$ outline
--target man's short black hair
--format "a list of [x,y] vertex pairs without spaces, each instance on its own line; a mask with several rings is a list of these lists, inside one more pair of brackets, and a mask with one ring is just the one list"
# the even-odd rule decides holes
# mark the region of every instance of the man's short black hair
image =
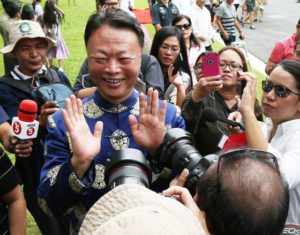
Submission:
[[85,45],[87,46],[89,40],[93,32],[105,25],[111,26],[112,28],[121,29],[128,29],[135,33],[138,39],[141,48],[143,48],[144,42],[144,33],[140,25],[136,19],[128,14],[128,13],[120,9],[113,9],[103,12],[99,12],[92,15],[89,19],[85,29],[84,40],[85,38]]
[[280,235],[283,229],[288,212],[289,202],[289,196],[287,184],[283,180],[279,172],[264,160],[248,157],[246,153],[239,156],[222,158],[219,174],[218,173],[216,164],[210,167],[199,181],[198,186],[198,205],[206,214],[206,218],[209,229],[212,235],[272,235]]

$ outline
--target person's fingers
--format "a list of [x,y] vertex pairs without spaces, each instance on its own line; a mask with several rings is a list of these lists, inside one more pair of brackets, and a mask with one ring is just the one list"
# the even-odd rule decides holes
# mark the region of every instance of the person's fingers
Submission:
[[77,104],[78,108],[79,116],[81,120],[85,120],[83,109],[83,105],[81,99],[77,98]]
[[156,116],[157,116],[159,111],[158,112],[159,108],[159,104],[158,91],[156,90],[153,91],[152,106],[151,113]]
[[130,123],[131,132],[134,133],[138,128],[138,124],[137,119],[134,115],[130,114],[128,118],[129,118],[129,125]]
[[101,144],[101,137],[103,129],[103,122],[99,121],[97,121],[94,129],[94,136],[98,138],[100,141]]
[[77,105],[78,103],[76,98],[73,94],[71,97],[72,111],[73,109],[74,119],[76,120],[80,120],[78,105]]
[[148,114],[152,112],[152,108],[153,94],[153,88],[149,88],[147,94],[147,102],[146,113],[148,113]]
[[139,96],[139,108],[140,116],[146,112],[146,107],[145,96],[142,92]]
[[70,122],[74,125],[76,124],[76,122],[74,118],[73,108],[72,105],[73,107],[72,101],[73,103],[72,99],[68,98],[66,100],[66,110],[68,114],[68,118]]
[[72,131],[73,127],[73,125],[69,117],[68,113],[64,108],[62,111],[62,114],[66,128],[69,133]]
[[189,174],[189,173],[188,169],[184,169],[179,176],[178,176],[173,180],[171,181],[170,186],[176,185],[178,186],[182,186],[182,187],[184,186],[186,181]]
[[160,111],[158,115],[159,121],[164,123],[165,121],[167,106],[167,102],[168,101],[164,100],[163,99]]

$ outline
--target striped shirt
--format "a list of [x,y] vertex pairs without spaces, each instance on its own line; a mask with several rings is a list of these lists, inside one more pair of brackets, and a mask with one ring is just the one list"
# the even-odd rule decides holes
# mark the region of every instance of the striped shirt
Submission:
[[237,15],[234,5],[229,5],[225,2],[223,2],[216,10],[216,15],[220,17],[221,19],[221,23],[225,31],[230,35],[234,36],[236,35],[234,22]]

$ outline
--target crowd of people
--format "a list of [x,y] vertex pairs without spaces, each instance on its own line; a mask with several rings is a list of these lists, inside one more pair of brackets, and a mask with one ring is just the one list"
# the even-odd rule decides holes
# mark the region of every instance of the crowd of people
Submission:
[[[288,38],[276,44],[266,65],[267,78],[262,81],[262,101],[257,100],[258,76],[251,72],[243,51],[234,46],[237,30],[241,41],[244,37],[242,26],[248,19],[253,30],[255,4],[266,5],[266,1],[207,1],[203,0],[187,1],[171,1],[167,0],[149,1],[155,33],[149,54],[144,50],[145,32],[132,12],[134,0],[96,0],[96,12],[91,14],[86,25],[83,39],[87,55],[72,86],[61,61],[70,55],[59,28],[64,15],[56,0],[46,0],[43,10],[42,2],[37,0],[23,6],[19,0],[1,0],[5,13],[0,20],[1,33],[4,39],[4,46],[0,50],[4,57],[5,74],[0,78],[0,140],[4,149],[15,155],[15,167],[6,154],[0,147],[0,234],[26,234],[26,208],[30,211],[42,234],[142,234],[237,234],[253,235],[262,234],[282,235],[285,226],[300,226],[300,175],[298,170],[300,165],[300,146],[297,135],[300,131],[300,18],[296,25],[296,32]],[[149,190],[142,186],[116,180],[120,185],[111,190],[107,186],[106,173],[107,165],[115,153],[128,148],[140,150],[150,168]],[[37,120],[39,127],[37,138],[17,138],[14,120],[22,111],[29,115],[33,113],[19,109],[21,102],[26,99],[35,100],[38,106]],[[187,130],[194,143],[193,152],[189,152],[192,147],[187,148],[185,140],[178,139],[165,154],[172,155],[179,148],[179,152],[174,159],[188,168],[180,172],[161,161],[163,145],[168,132],[176,128]],[[206,58],[213,53],[213,40],[219,34],[225,45],[217,53],[218,75],[209,76],[205,74]],[[244,145],[225,151],[224,146],[231,136],[244,136]],[[196,169],[192,169],[195,155],[200,156],[213,156],[215,160]],[[215,111],[218,120],[207,120],[203,115],[209,108]],[[241,21],[237,11],[240,7],[247,10],[247,17]],[[72,90],[73,94],[64,95],[64,90],[56,90],[56,84],[62,84],[64,89]],[[196,183],[191,190],[185,187],[191,176]],[[119,167],[116,174],[120,179],[127,171]],[[37,95],[41,87],[48,87],[48,94]],[[166,221],[179,224],[176,232],[172,226],[165,226]],[[54,58],[58,60],[58,68],[51,66]],[[135,163],[127,166],[134,172]],[[99,215],[99,209],[106,211],[105,215]],[[183,219],[176,219],[176,212],[180,214]],[[122,200],[126,194],[128,203]],[[66,101],[61,104],[58,97]],[[188,158],[179,159],[181,155]]]

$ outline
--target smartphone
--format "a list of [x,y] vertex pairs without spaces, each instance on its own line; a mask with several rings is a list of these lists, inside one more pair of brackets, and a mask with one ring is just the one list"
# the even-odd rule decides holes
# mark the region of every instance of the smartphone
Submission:
[[246,85],[246,80],[242,79],[241,81],[240,77],[240,73],[241,72],[237,71],[237,89],[236,87],[237,91],[237,94],[241,97],[242,97],[243,91]]
[[173,76],[177,74],[177,73],[181,68],[183,62],[183,58],[181,52],[176,59],[173,65],[174,69],[172,74]]
[[202,71],[203,77],[208,77],[221,75],[221,70],[219,60],[219,56],[217,53],[213,52],[206,52],[202,57]]

